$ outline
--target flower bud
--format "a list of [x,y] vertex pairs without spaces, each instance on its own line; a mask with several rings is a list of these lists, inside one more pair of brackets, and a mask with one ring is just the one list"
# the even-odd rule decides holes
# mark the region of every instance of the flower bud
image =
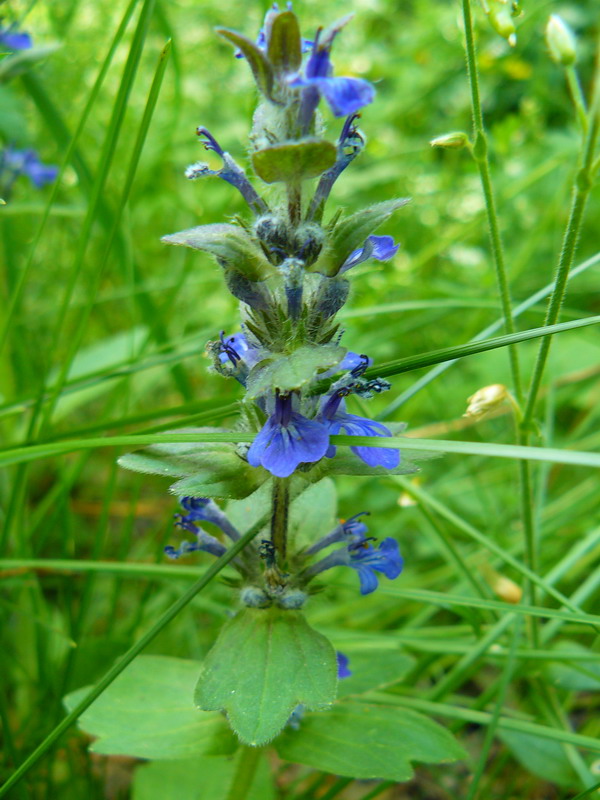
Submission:
[[523,593],[521,587],[513,581],[505,576],[496,573],[492,576],[491,585],[492,591],[503,601],[509,603],[516,604],[520,603]]
[[563,66],[571,66],[576,61],[576,40],[572,31],[558,15],[551,15],[547,24],[545,31],[545,37],[551,57],[554,62]]
[[456,131],[441,135],[430,140],[430,145],[433,147],[449,149],[459,149],[463,148],[469,144],[469,139],[466,133],[459,131]]
[[271,600],[263,590],[255,586],[245,586],[241,592],[240,599],[243,605],[253,608],[265,608],[271,606]]
[[481,417],[501,405],[510,397],[507,388],[501,384],[493,384],[480,389],[468,399],[468,406],[464,415],[466,417]]
[[277,604],[282,608],[288,610],[297,610],[302,608],[306,602],[308,597],[306,593],[300,590],[295,590],[287,590],[281,597],[277,598]]
[[516,46],[516,29],[513,18],[513,5],[506,0],[489,0],[486,2],[482,1],[485,11],[493,29],[508,42],[511,47]]

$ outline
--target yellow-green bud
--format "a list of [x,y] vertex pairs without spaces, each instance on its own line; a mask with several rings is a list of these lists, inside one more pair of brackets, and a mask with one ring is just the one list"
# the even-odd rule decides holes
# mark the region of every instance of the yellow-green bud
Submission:
[[468,408],[463,416],[468,417],[481,417],[501,405],[510,397],[507,388],[501,384],[495,384],[484,387],[480,389],[468,399]]
[[482,0],[482,4],[491,24],[493,29],[508,42],[511,47],[515,47],[517,39],[516,34],[516,28],[513,19],[514,15],[513,4],[506,0]]
[[565,66],[569,66],[575,63],[576,57],[576,40],[572,31],[558,15],[551,15],[547,24],[545,31],[545,37],[552,60],[556,63]]
[[441,135],[430,140],[430,145],[434,147],[450,149],[459,149],[469,145],[469,140],[467,134],[461,131],[456,131]]

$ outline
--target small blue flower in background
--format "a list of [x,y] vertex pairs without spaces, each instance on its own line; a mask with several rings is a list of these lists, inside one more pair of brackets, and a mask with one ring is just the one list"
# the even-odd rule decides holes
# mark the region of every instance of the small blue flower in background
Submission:
[[338,668],[338,679],[342,679],[347,678],[352,676],[352,672],[349,668],[349,659],[346,655],[339,651],[336,651],[336,655]]
[[14,180],[21,175],[26,175],[36,188],[40,188],[56,179],[58,172],[58,167],[51,165],[46,165],[41,162],[35,150],[30,149],[24,150],[17,150],[10,147],[4,149],[0,155],[0,178],[3,184],[11,185]]
[[399,249],[400,245],[394,243],[393,237],[387,235],[381,236],[372,235],[367,238],[364,246],[353,251],[348,257],[340,269],[338,275],[370,259],[374,259],[380,261],[385,261],[391,259]]
[[[345,408],[344,395],[348,393],[347,389],[341,389],[335,391],[326,398],[322,406],[319,418],[329,429],[330,434],[335,435],[342,430],[348,435],[376,437],[391,437],[392,433],[386,426],[379,422],[348,413]],[[360,445],[362,446],[352,446],[351,450],[368,465],[373,467],[380,466],[390,469],[398,467],[400,462],[400,450],[389,448],[376,448]],[[326,453],[327,457],[333,457],[336,453],[337,449],[334,445],[330,445]]]
[[293,410],[293,395],[277,395],[275,399],[275,408],[254,440],[247,454],[248,461],[251,466],[262,466],[277,477],[287,477],[292,474],[300,463],[319,461],[325,454],[329,446],[329,435],[327,427],[317,420],[311,420]]
[[7,28],[5,29],[0,29],[0,48],[6,47],[10,50],[17,51],[29,49],[34,45],[31,36],[25,32],[18,32],[11,28]]

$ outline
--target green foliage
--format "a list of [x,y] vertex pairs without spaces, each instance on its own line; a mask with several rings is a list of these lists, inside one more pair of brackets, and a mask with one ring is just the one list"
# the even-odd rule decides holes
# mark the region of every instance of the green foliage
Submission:
[[199,707],[207,711],[225,710],[230,724],[242,742],[253,745],[261,745],[268,742],[280,732],[295,707],[299,704],[315,709],[327,707],[336,698],[337,668],[334,650],[328,640],[309,626],[301,612],[266,609],[245,609],[224,626],[203,665],[195,692],[195,700]]
[[[153,762],[136,769],[132,790],[132,800],[211,800],[228,797],[238,765],[241,751],[236,758],[220,757],[197,757],[183,761],[165,762]],[[269,767],[266,759],[262,758],[251,784],[247,789],[247,800],[273,800],[275,795]]]
[[[14,77],[0,88],[0,129],[5,141],[38,149],[45,163],[65,164],[61,183],[38,192],[21,178],[1,214],[0,427],[3,443],[0,497],[3,552],[3,688],[0,704],[6,750],[2,779],[8,779],[61,719],[60,696],[95,681],[146,631],[209,563],[203,555],[174,565],[163,560],[161,547],[174,539],[169,522],[176,506],[161,481],[114,469],[115,455],[144,443],[119,440],[200,425],[234,426],[239,389],[209,372],[201,348],[222,329],[232,333],[237,304],[223,292],[223,273],[207,254],[159,244],[169,231],[212,225],[245,213],[241,197],[222,181],[187,182],[182,169],[200,157],[193,126],[206,124],[241,163],[249,164],[240,143],[252,121],[252,73],[212,31],[217,24],[243,28],[249,64],[265,94],[273,78],[253,42],[266,7],[235,0],[226,8],[199,2],[15,3],[6,5],[6,24],[17,20],[34,35],[37,48],[60,47],[18,75],[4,55],[0,69]],[[335,72],[377,80],[377,99],[359,121],[368,146],[333,188],[331,209],[343,205],[349,220],[360,208],[406,194],[413,202],[380,227],[403,244],[394,261],[357,266],[351,303],[342,313],[343,345],[389,366],[393,389],[367,403],[350,399],[347,410],[388,421],[404,419],[427,451],[449,449],[414,478],[336,475],[337,507],[321,481],[292,505],[293,534],[306,543],[332,521],[368,508],[373,536],[400,535],[407,569],[397,589],[386,581],[370,598],[357,597],[355,575],[337,569],[334,583],[307,605],[307,618],[355,661],[364,658],[380,689],[367,705],[402,708],[448,722],[474,761],[421,766],[404,793],[468,798],[550,797],[568,800],[598,782],[589,765],[599,732],[595,654],[599,579],[597,330],[579,326],[554,337],[536,408],[531,467],[538,589],[530,601],[516,606],[493,594],[486,567],[525,589],[526,568],[513,421],[506,406],[486,419],[462,419],[468,397],[483,386],[501,382],[513,391],[505,339],[491,350],[480,341],[504,334],[480,184],[468,150],[430,148],[429,141],[447,130],[470,130],[472,115],[458,5],[421,0],[406,4],[357,4],[334,49]],[[543,326],[581,150],[581,115],[570,99],[580,90],[588,105],[594,77],[597,2],[529,4],[514,21],[518,43],[511,49],[472,1],[484,122],[517,333],[515,339],[526,389],[538,349],[528,333]],[[27,764],[21,797],[74,799],[105,796],[117,773],[112,758],[88,760],[82,734],[72,728]],[[152,651],[194,660],[188,697],[200,667],[231,607],[230,593],[217,579],[163,629]],[[199,793],[213,780],[214,796],[225,796],[234,761],[195,755],[185,762],[160,761],[135,767],[134,789],[166,798],[173,788]],[[589,197],[560,320],[577,325],[597,312],[599,196],[595,189]],[[559,12],[576,36],[578,81],[552,62],[543,39],[549,14]],[[308,767],[283,764],[276,774],[279,796],[326,793],[331,780]],[[490,639],[491,629],[513,612],[525,617],[528,635],[517,645],[514,673],[504,699],[497,693],[510,642],[507,629]],[[269,506],[267,486],[227,504],[244,530]],[[304,36],[351,10],[343,0],[331,0],[302,10]],[[157,61],[168,37],[174,43],[153,117],[141,124]],[[398,687],[380,649],[395,653],[402,645],[416,661]],[[500,719],[480,781],[470,774],[498,709]],[[267,799],[273,779],[263,761],[251,792]],[[146,133],[143,153],[124,192],[138,137]],[[340,124],[324,115],[327,137],[334,141]],[[372,789],[353,785],[338,793],[342,800]],[[452,688],[430,698],[447,674]],[[328,466],[350,458],[345,444]],[[340,693],[362,678],[357,668]],[[301,741],[302,727],[281,736]],[[310,727],[321,714],[309,712],[304,720]],[[330,265],[338,268],[346,242]]]
[[275,270],[266,259],[256,243],[238,226],[221,223],[201,226],[162,237],[161,241],[165,243],[187,247],[214,255],[221,264],[226,267],[240,273],[252,281],[261,281],[275,274]]
[[263,360],[253,367],[248,378],[248,397],[255,397],[263,395],[270,391],[278,390],[284,393],[307,385],[314,380],[315,373],[319,373],[335,366],[343,359],[345,352],[344,348],[331,344],[318,347],[308,345],[300,347],[288,354]]
[[305,140],[301,142],[290,144],[282,144],[256,151],[252,154],[252,165],[257,175],[268,184],[279,182],[298,182],[319,176],[333,165],[336,159],[336,147],[326,140]]
[[[169,443],[153,445],[140,451],[121,456],[118,460],[120,466],[135,472],[181,478],[170,486],[170,491],[177,496],[207,496],[219,498],[244,498],[256,490],[266,478],[264,470],[252,469],[236,452],[232,444],[223,442]],[[220,433],[222,429],[200,428],[198,429],[184,429],[184,433]]]
[[313,268],[313,270],[332,277],[337,274],[347,258],[354,250],[362,246],[368,236],[376,231],[395,211],[408,203],[408,198],[385,201],[360,211],[338,222],[335,226],[328,242],[325,250]]
[[284,759],[301,763],[332,773],[362,779],[387,779],[395,781],[408,781],[414,775],[410,762],[449,762],[465,758],[466,754],[449,732],[421,714],[406,710],[399,711],[397,707],[348,700],[338,704],[327,714],[308,714],[303,721],[302,732],[287,731],[276,743],[277,752]]
[[[236,747],[235,739],[219,713],[200,713],[193,703],[193,687],[197,679],[198,665],[193,662],[162,656],[143,656],[138,658],[120,675],[106,692],[80,717],[81,728],[96,738],[92,746],[94,752],[109,755],[127,755],[145,759],[169,760],[191,758],[197,755],[215,755],[232,753]],[[90,689],[86,687],[69,695],[64,701],[68,709],[74,708]]]

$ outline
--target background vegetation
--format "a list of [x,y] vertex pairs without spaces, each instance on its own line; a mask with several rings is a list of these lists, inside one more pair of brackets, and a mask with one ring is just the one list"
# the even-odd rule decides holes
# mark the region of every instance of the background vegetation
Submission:
[[[44,162],[65,165],[61,183],[37,190],[21,177],[0,214],[1,285],[0,426],[6,468],[0,474],[2,612],[0,707],[7,778],[64,715],[61,699],[67,692],[96,681],[190,584],[163,556],[176,504],[160,478],[131,475],[116,468],[117,447],[94,446],[64,455],[64,440],[150,432],[193,424],[233,424],[238,387],[207,371],[204,344],[235,324],[236,308],[209,258],[159,244],[160,235],[245,212],[235,191],[218,182],[190,183],[183,178],[184,166],[204,156],[193,134],[197,124],[209,128],[232,154],[242,159],[254,101],[250,71],[212,31],[218,23],[255,35],[266,7],[234,0],[223,9],[213,2],[58,1],[0,5],[6,23],[17,19],[39,47],[58,47],[20,64],[0,87],[0,130],[6,144],[36,148]],[[513,384],[505,348],[459,360],[427,383],[423,369],[395,377],[392,391],[371,401],[371,413],[408,423],[415,436],[490,443],[490,456],[450,455],[425,463],[418,479],[340,479],[338,516],[369,509],[373,535],[398,537],[407,564],[402,578],[366,598],[359,596],[353,575],[342,575],[308,607],[309,620],[347,654],[400,646],[416,663],[394,694],[455,730],[472,761],[436,767],[418,766],[415,779],[404,785],[361,785],[272,759],[270,776],[281,798],[573,798],[600,780],[598,694],[597,627],[541,590],[535,600],[539,617],[505,606],[479,608],[478,598],[513,603],[523,585],[524,542],[517,461],[493,457],[494,445],[516,441],[509,404],[484,421],[463,417],[467,398],[486,384]],[[501,317],[479,176],[467,150],[432,150],[428,140],[449,130],[472,130],[459,2],[358,0],[297,4],[306,35],[351,10],[356,14],[335,47],[337,72],[367,77],[378,85],[377,101],[361,117],[369,148],[335,188],[334,200],[348,209],[400,195],[413,200],[385,229],[403,244],[392,263],[363,265],[344,317],[346,346],[371,355],[377,363],[467,342]],[[590,96],[599,18],[595,1],[525,3],[514,49],[493,31],[480,7],[474,8],[483,108],[491,145],[491,167],[515,306],[553,281],[582,140],[562,69],[549,58],[542,33],[550,13],[560,13],[577,32],[582,89]],[[591,467],[554,464],[550,458],[532,466],[538,575],[588,615],[597,607],[600,583],[600,537],[597,475]],[[598,448],[600,340],[593,326],[554,337],[537,410],[539,433],[531,443],[580,451]],[[143,778],[148,767],[132,760],[88,755],[86,738],[73,727],[10,794],[16,798],[168,798],[182,783]],[[231,608],[231,592],[216,580],[159,635],[146,652],[202,659]],[[574,264],[588,263],[570,282],[562,321],[598,314],[598,193],[591,195]],[[143,113],[166,39],[173,41],[151,122]],[[542,326],[546,302],[540,298],[516,321],[519,330]],[[40,458],[10,465],[10,448],[46,443]],[[539,342],[518,345],[527,384]],[[518,722],[542,725],[545,735],[533,734]]]

